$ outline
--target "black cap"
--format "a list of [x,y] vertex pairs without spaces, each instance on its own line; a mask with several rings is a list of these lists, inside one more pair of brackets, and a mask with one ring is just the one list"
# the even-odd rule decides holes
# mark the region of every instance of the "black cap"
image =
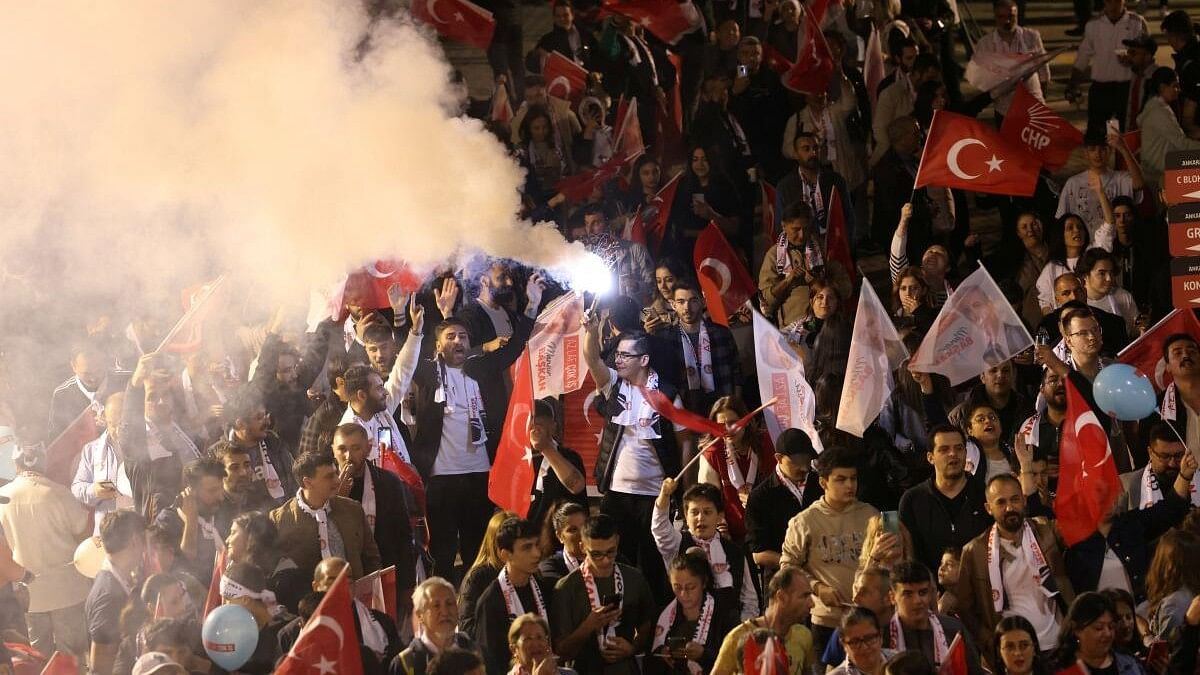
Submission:
[[1121,41],[1127,48],[1136,48],[1145,50],[1152,55],[1156,52],[1158,45],[1155,39],[1149,35],[1141,35],[1131,39],[1125,39]]
[[817,455],[809,435],[801,430],[792,428],[782,431],[776,442],[776,453],[786,456],[805,456],[811,458]]

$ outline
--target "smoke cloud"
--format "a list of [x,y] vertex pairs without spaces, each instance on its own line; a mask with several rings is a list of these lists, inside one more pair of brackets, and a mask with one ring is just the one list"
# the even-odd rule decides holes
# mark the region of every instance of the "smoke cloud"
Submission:
[[[518,220],[523,172],[478,122],[457,117],[460,100],[438,46],[411,26],[388,21],[369,28],[367,15],[355,0],[245,0],[81,2],[10,3],[0,28],[0,92],[0,157],[0,253],[10,274],[44,270],[63,284],[100,293],[177,292],[183,285],[220,271],[247,275],[266,297],[306,297],[309,286],[328,284],[350,268],[378,258],[399,257],[421,265],[479,252],[563,270],[584,257],[582,247],[567,244],[550,224],[534,225]],[[372,47],[361,59],[357,47],[369,31]]]

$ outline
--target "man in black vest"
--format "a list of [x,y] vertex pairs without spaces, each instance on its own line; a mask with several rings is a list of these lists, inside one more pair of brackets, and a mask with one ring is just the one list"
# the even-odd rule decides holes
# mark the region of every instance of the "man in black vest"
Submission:
[[679,426],[672,427],[653,410],[642,394],[642,389],[657,389],[679,408],[682,404],[673,385],[662,379],[650,366],[650,339],[645,333],[628,333],[620,336],[614,357],[615,369],[609,369],[600,356],[599,320],[589,311],[583,318],[586,334],[583,345],[583,357],[599,393],[596,406],[606,421],[594,470],[597,486],[602,495],[601,512],[617,521],[620,532],[620,551],[624,559],[641,569],[655,593],[665,593],[669,588],[661,556],[651,534],[651,521],[655,500],[664,479],[675,476],[681,468],[681,456],[691,456],[693,439]]

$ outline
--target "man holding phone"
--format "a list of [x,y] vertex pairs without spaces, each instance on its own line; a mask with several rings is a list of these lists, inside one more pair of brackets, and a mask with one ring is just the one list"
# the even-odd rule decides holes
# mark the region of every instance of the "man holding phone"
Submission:
[[602,514],[588,519],[583,535],[585,560],[581,566],[558,582],[553,597],[552,624],[558,656],[564,661],[574,661],[574,668],[581,673],[603,673],[607,675],[632,675],[640,672],[634,656],[644,652],[650,644],[657,614],[650,588],[638,569],[616,562],[620,539],[616,523],[611,517]]

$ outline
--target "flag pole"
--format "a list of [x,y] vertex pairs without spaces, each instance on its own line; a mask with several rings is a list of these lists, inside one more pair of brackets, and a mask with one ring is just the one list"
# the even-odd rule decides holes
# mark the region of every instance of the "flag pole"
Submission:
[[[718,436],[711,439],[699,447],[694,455],[674,478],[675,481],[680,481],[693,464],[700,458],[707,449],[723,438]],[[779,397],[774,397],[746,415],[745,418],[750,418],[754,416],[777,403]]]
[[[914,202],[916,193],[919,188],[924,187],[923,185],[917,185],[917,181],[920,176],[922,166],[929,147],[928,136],[927,135],[918,164],[918,168],[914,177],[914,187],[910,196],[909,204]],[[939,113],[939,111],[934,111],[930,126],[930,132],[935,127]]]
[[164,348],[176,337],[178,333],[192,316],[203,306],[207,303],[223,283],[225,279],[225,275],[220,275],[212,285],[208,292],[201,298],[199,302],[194,303],[174,325],[164,338],[154,352],[160,351]]

